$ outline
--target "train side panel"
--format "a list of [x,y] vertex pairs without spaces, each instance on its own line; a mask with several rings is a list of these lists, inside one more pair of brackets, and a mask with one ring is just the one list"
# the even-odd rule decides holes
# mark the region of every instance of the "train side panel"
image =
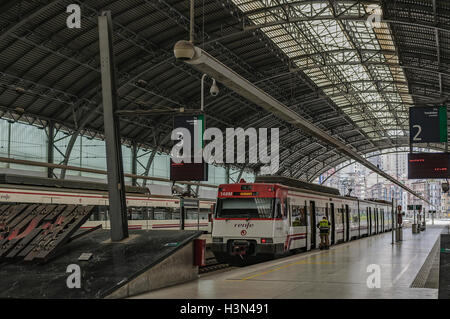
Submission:
[[369,204],[363,201],[359,201],[359,208],[360,224],[359,229],[360,227],[360,237],[367,237],[369,234],[369,228],[370,224],[369,215]]

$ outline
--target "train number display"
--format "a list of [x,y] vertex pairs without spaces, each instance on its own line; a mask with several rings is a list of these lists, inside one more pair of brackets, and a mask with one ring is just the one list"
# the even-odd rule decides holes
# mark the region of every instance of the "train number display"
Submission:
[[442,178],[442,179],[450,177],[449,175],[450,153],[409,153],[408,156],[408,178],[411,179]]

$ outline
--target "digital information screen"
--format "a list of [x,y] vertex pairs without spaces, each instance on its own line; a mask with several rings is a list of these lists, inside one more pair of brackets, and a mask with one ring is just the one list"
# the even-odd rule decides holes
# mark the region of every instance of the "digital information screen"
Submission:
[[412,107],[409,109],[410,141],[412,143],[432,143],[447,142],[447,106],[441,106],[439,107]]
[[170,180],[175,181],[208,181],[208,166],[206,162],[200,163],[175,163],[170,160]]
[[440,179],[449,178],[450,153],[409,153],[408,156],[408,179],[420,179],[435,178]]
[[[204,162],[200,163],[194,163],[194,159],[192,158],[190,163],[175,163],[170,159],[170,181],[208,181],[208,164]],[[197,115],[193,116],[175,116],[174,119],[173,128],[185,128],[189,130],[191,137],[191,154],[194,154],[194,132],[197,131],[198,140],[199,147],[203,148],[203,136],[205,124],[204,121],[204,115]],[[176,140],[173,145],[179,142]]]

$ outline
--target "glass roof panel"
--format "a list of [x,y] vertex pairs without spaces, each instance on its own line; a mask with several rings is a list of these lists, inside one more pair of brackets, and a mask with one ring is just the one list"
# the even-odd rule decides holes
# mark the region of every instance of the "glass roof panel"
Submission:
[[[273,23],[260,29],[290,57],[294,66],[302,70],[336,104],[343,107],[351,119],[357,121],[364,131],[377,138],[393,136],[391,126],[396,128],[397,135],[408,130],[406,121],[399,121],[400,117],[407,117],[408,105],[412,103],[403,69],[399,65],[389,26],[383,23],[368,24],[365,19],[366,14],[381,13],[381,9],[375,5],[369,5],[353,1],[341,2],[319,1],[276,0],[232,0],[247,16],[256,25]],[[282,23],[289,19],[290,23]],[[335,19],[338,14],[341,19]]]

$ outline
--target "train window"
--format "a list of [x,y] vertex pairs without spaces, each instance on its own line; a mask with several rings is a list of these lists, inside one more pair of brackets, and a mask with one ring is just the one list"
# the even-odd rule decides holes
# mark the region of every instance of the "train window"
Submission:
[[131,212],[131,216],[130,220],[144,220],[148,217],[147,216],[146,208],[142,207],[132,207],[134,208],[130,208]]
[[180,208],[170,209],[172,208],[168,208],[166,209],[170,212],[169,213],[168,215],[172,217],[167,219],[174,219],[179,220],[181,218],[180,215]]
[[209,219],[209,214],[211,213],[211,209],[203,208],[201,208],[200,211],[200,219],[203,220]]
[[307,207],[305,206],[304,205],[301,209],[300,214],[301,212],[300,218],[301,226],[307,226]]
[[207,219],[208,213],[211,211],[208,209],[200,209],[200,216],[198,216],[198,209],[194,208],[188,209],[190,208],[186,209],[186,219],[196,220],[199,218],[200,220]]
[[217,217],[220,218],[271,218],[272,216],[274,200],[273,198],[222,198],[218,199],[217,206]]
[[295,227],[302,226],[306,226],[306,212],[305,207],[297,206],[292,206],[292,226]]
[[367,224],[367,213],[366,208],[365,210],[362,206],[361,208],[360,215],[360,224]]
[[147,219],[151,220],[155,219],[154,214],[154,208],[152,207],[148,207],[146,208],[147,214]]
[[158,212],[158,211],[154,213],[154,219],[157,220],[163,220],[165,219],[164,212]]
[[318,222],[324,217],[322,216],[326,216],[326,208],[324,207],[316,207],[316,221]]
[[291,220],[292,222],[292,226],[295,227],[300,226],[300,207],[298,206],[292,206],[292,216]]
[[282,214],[281,209],[280,200],[278,199],[276,199],[275,206],[275,211],[274,218],[282,218]]
[[338,208],[336,211],[335,216],[336,224],[343,224],[343,213],[341,208]]
[[354,223],[359,223],[359,218],[358,211],[355,209],[351,209],[352,221]]
[[172,213],[172,209],[171,208],[163,207],[154,207],[154,218],[157,220],[167,220],[174,219],[174,217]]
[[282,200],[281,200],[277,198],[275,204],[275,214],[274,218],[281,218],[285,219],[288,218],[288,207],[287,200],[286,198]]
[[107,206],[105,206],[99,205],[98,207],[97,205],[96,211],[91,216],[89,220],[94,221],[99,221],[106,220],[108,219],[107,210]]

